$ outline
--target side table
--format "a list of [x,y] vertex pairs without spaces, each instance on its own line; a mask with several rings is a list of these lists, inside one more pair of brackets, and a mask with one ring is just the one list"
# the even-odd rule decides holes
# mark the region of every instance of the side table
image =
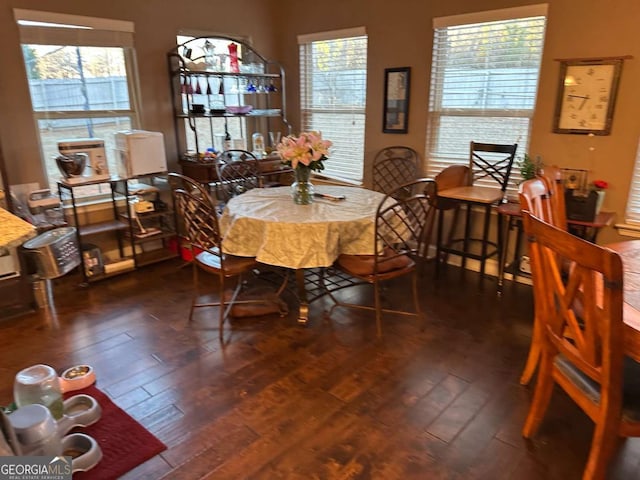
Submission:
[[[518,256],[522,240],[523,229],[522,228],[520,203],[510,202],[498,206],[496,210],[502,220],[500,227],[504,241],[503,248],[499,258],[498,271],[498,292],[501,292],[504,280],[504,276],[507,265],[507,251],[512,230],[516,229],[517,232],[513,257],[510,265],[514,267],[512,273],[514,281],[519,273]],[[569,232],[592,243],[596,243],[597,235],[601,229],[612,224],[615,218],[615,212],[599,212],[592,222],[588,222],[568,219],[567,222]]]

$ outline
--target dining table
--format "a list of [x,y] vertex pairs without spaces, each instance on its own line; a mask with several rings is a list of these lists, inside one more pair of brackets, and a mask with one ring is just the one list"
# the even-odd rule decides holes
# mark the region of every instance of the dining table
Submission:
[[625,354],[637,361],[640,362],[640,240],[630,240],[604,245],[608,248],[617,252],[621,257],[624,271],[623,278],[623,288],[624,302],[623,307],[624,329],[624,344]]
[[220,227],[223,234],[222,249],[224,253],[240,256],[253,257],[260,263],[295,270],[297,293],[299,302],[298,323],[307,324],[309,306],[305,284],[305,270],[330,267],[341,254],[366,255],[375,254],[374,236],[376,212],[385,195],[379,192],[357,187],[329,185],[316,185],[314,201],[308,205],[298,205],[293,202],[291,187],[255,188],[233,198],[225,205],[220,221]]

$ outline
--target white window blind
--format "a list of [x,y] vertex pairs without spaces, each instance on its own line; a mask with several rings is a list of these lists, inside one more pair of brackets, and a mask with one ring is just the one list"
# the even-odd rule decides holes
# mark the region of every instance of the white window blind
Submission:
[[[434,40],[427,140],[427,175],[434,176],[446,167],[453,164],[469,164],[469,141],[506,144],[518,143],[517,159],[527,153],[531,120],[534,111],[546,22],[546,4],[518,9],[508,9],[434,20]],[[510,184],[513,193],[519,177],[519,169],[514,164]],[[536,15],[522,17],[522,13]],[[497,20],[486,21],[492,17]]]
[[632,224],[640,225],[640,145],[639,143],[634,171],[626,209],[626,222]]
[[363,172],[367,60],[367,38],[364,28],[356,28],[347,30],[302,36],[298,38],[300,58],[300,81],[301,127],[303,131],[313,130],[322,132],[324,138],[333,141],[330,158],[324,162],[325,168],[322,175],[362,184]]

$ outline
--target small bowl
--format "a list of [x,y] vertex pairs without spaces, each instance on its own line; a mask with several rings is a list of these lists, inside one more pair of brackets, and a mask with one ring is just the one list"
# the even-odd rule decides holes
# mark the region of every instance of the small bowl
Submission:
[[91,396],[83,394],[79,394],[71,397],[63,402],[63,417],[57,423],[58,436],[62,436],[69,432],[73,427],[85,427],[91,425],[99,420],[101,416],[101,408],[97,401]]
[[205,106],[202,104],[192,104],[191,108],[191,112],[197,114],[204,114],[205,112]]
[[241,115],[250,113],[253,109],[253,106],[249,105],[245,105],[241,106],[228,106],[226,107],[226,111],[231,114]]
[[85,434],[79,433],[75,433],[62,437],[63,455],[72,457],[72,473],[86,471],[96,466],[102,458],[102,452],[96,440]]

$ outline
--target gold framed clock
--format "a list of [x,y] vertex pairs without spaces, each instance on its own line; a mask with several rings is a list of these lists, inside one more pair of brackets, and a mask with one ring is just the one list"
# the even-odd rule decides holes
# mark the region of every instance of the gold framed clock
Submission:
[[561,61],[560,76],[554,121],[553,133],[610,135],[614,110],[623,59],[619,58],[608,59],[566,60]]

